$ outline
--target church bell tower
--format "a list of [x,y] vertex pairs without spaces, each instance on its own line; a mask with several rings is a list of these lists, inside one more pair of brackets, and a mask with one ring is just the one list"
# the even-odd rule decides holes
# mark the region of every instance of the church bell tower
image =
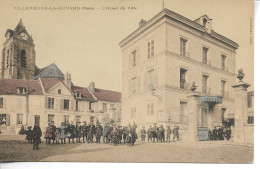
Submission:
[[14,30],[8,29],[7,30],[5,34],[6,40],[3,45],[2,54],[0,60],[1,58],[1,62],[0,77],[3,79],[26,79],[28,80],[33,79],[35,72],[35,61],[36,55],[33,41],[32,36],[30,36],[23,25],[22,20],[20,20],[20,21]]

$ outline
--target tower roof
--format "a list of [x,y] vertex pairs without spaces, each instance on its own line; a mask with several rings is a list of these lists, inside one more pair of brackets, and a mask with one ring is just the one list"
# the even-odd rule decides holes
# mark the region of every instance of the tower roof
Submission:
[[55,63],[53,63],[44,68],[40,69],[40,70],[36,76],[35,75],[34,79],[38,79],[39,77],[50,78],[64,79],[64,75],[60,69],[59,69]]

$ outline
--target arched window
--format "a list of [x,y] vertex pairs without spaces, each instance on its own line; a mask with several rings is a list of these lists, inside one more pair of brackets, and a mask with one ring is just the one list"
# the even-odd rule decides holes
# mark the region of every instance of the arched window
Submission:
[[206,27],[207,21],[208,20],[204,18],[203,21],[203,26]]
[[23,50],[21,52],[21,67],[26,68],[27,67],[26,64],[26,52],[27,51]]
[[58,94],[61,94],[61,89],[58,89]]

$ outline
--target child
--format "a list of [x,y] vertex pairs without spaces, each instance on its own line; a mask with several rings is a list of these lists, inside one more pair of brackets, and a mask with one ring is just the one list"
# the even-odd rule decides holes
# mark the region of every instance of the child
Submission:
[[141,135],[142,143],[146,142],[145,141],[146,133],[145,127],[143,126],[141,131]]
[[55,134],[56,145],[57,144],[59,144],[60,137],[60,133],[58,128],[57,127]]

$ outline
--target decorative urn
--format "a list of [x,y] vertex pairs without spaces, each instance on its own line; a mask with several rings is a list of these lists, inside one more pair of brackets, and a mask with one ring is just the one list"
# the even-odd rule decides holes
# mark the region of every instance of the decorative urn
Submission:
[[197,86],[196,87],[195,82],[193,82],[191,88],[192,91],[194,92],[195,91]]
[[241,82],[242,80],[245,76],[244,72],[243,74],[243,69],[240,68],[238,71],[237,79],[238,78]]

